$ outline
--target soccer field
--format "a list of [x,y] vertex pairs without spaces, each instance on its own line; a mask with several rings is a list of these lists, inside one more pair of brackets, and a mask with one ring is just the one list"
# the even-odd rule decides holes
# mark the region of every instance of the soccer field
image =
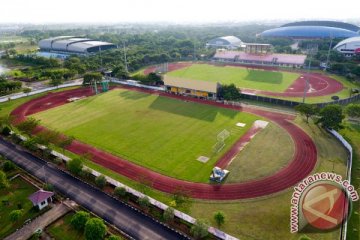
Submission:
[[217,66],[206,64],[193,64],[193,65],[173,71],[167,73],[167,76],[170,76],[196,80],[200,80],[218,82],[224,84],[229,84],[233,83],[240,88],[278,92],[284,92],[296,79],[300,77],[300,74],[287,72],[273,71],[269,71],[254,69],[240,67],[226,66]]
[[[41,124],[72,136],[81,141],[87,143],[163,174],[190,181],[207,182],[211,171],[215,163],[232,144],[249,129],[255,120],[260,119],[260,117],[246,113],[189,102],[143,93],[120,89],[115,89],[107,93],[95,96],[38,113],[32,116],[41,120]],[[218,153],[213,152],[212,147],[217,141],[217,134],[225,129],[232,133],[226,141],[226,146]],[[196,159],[201,156],[210,157],[209,162],[203,163]],[[247,124],[243,128],[236,126],[238,122]]]

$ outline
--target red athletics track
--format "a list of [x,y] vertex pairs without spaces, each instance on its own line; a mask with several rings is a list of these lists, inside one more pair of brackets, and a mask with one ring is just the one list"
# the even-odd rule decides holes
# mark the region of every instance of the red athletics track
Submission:
[[[157,92],[136,88],[127,88],[129,89],[178,99],[242,111],[255,114],[264,117],[281,126],[289,133],[293,140],[295,145],[295,152],[292,161],[286,166],[273,175],[260,179],[242,183],[226,184],[211,184],[190,182],[169,177],[158,173],[105,152],[94,147],[78,141],[74,141],[72,145],[68,147],[68,150],[77,154],[81,154],[90,153],[94,162],[129,178],[138,181],[145,179],[151,182],[152,187],[161,191],[172,193],[177,190],[181,189],[188,192],[190,196],[201,199],[228,200],[251,198],[264,196],[284,190],[296,184],[308,175],[313,169],[317,160],[317,151],[314,143],[310,137],[301,129],[291,122],[294,117],[286,114],[277,113],[248,107],[235,107],[214,102],[172,95],[161,92]],[[66,103],[66,99],[76,96],[88,96],[92,94],[89,88],[82,88],[56,93],[52,93],[32,100],[20,106],[11,113],[19,121],[24,120],[27,115],[48,109]],[[234,147],[229,151],[238,151]]]
[[[242,88],[242,93],[259,94],[268,96],[287,97],[303,97],[304,90],[306,86],[306,79],[310,80],[309,81],[309,85],[307,91],[307,97],[313,97],[324,96],[334,94],[342,90],[343,88],[343,84],[323,74],[319,73],[312,73],[308,74],[297,70],[291,71],[290,70],[286,72],[294,72],[302,75],[297,79],[283,92],[278,92],[266,91],[251,89]],[[207,64],[212,64],[216,66],[228,66],[244,68],[253,69],[260,69],[268,71],[286,71],[286,70],[277,68],[279,67],[265,66],[256,66],[246,65],[227,63],[204,63]],[[188,62],[181,62],[177,63],[168,63],[168,71],[172,71],[191,66],[194,63]],[[148,74],[156,70],[156,66],[152,66],[144,70],[144,74]],[[201,62],[196,64],[202,64]]]

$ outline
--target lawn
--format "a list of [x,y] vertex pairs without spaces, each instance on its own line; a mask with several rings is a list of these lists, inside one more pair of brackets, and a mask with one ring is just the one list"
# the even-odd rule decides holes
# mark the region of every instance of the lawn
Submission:
[[167,76],[171,76],[196,80],[200,80],[216,82],[223,84],[234,84],[240,88],[244,88],[277,92],[283,92],[301,75],[297,73],[274,71],[268,71],[228,66],[217,66],[206,64],[194,64],[189,67],[184,68],[167,73]]
[[[294,144],[289,134],[284,129],[273,123],[269,123],[267,127],[259,132],[243,150],[234,159],[227,169],[231,172],[226,180],[227,183],[242,182],[262,178],[266,176],[270,176],[284,167],[291,161],[294,153]],[[272,140],[276,139],[276,141]]]
[[[213,216],[214,212],[218,211],[222,211],[226,214],[225,224],[220,228],[224,231],[243,240],[265,239],[270,240],[286,239],[291,240],[298,240],[302,234],[291,234],[289,225],[290,221],[290,201],[292,193],[292,189],[268,197],[255,199],[234,201],[212,201],[194,200],[189,211],[191,216],[209,221],[212,225],[216,226]],[[330,135],[325,131],[313,124],[305,124],[302,119],[297,118],[296,123],[302,127],[314,140],[318,151],[318,164],[314,172],[333,171],[344,176],[346,171],[345,163],[347,156],[346,150]],[[306,233],[312,240],[328,240],[339,239],[339,231],[324,233]]]
[[[28,219],[32,219],[40,213],[34,209],[30,200],[28,200],[28,196],[38,190],[33,186],[19,177],[18,177],[9,182],[11,185],[9,189],[0,189],[0,235],[0,239],[1,239],[8,235],[23,225],[23,223]],[[19,209],[18,206],[20,204],[23,210],[23,215],[16,223],[12,223],[9,218],[9,215],[11,211]],[[2,201],[8,201],[9,205],[7,205]]]
[[[351,182],[360,194],[360,135],[360,124],[347,124],[347,126],[339,132],[352,144],[353,150],[353,158],[352,173]],[[360,201],[355,201],[357,202],[353,202],[352,214],[348,222],[348,239],[360,239]]]
[[[234,142],[251,127],[252,123],[261,117],[236,111],[163,97],[132,91],[116,89],[107,93],[65,105],[43,112],[34,115],[35,118],[40,119],[42,124],[53,129],[57,129],[67,135],[71,135],[79,140],[92,145],[163,174],[182,179],[200,182],[208,182],[209,173],[220,156],[231,147]],[[225,129],[232,133],[226,141],[226,146],[218,153],[214,153],[212,149],[217,140],[217,134]],[[206,164],[196,160],[202,155],[210,158]],[[247,123],[244,128],[235,126],[237,122]]]
[[46,232],[48,232],[51,236],[52,237],[57,240],[84,240],[85,238],[83,233],[76,230],[72,228],[70,224],[72,216],[75,214],[71,213],[66,215],[65,216],[46,228]]

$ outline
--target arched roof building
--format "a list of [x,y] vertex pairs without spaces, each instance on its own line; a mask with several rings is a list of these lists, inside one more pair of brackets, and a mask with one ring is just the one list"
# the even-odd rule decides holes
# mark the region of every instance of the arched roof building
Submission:
[[338,43],[333,49],[338,51],[346,55],[350,56],[356,54],[360,54],[360,36],[356,37],[348,38]]
[[117,48],[117,46],[111,43],[93,40],[86,38],[82,38],[70,36],[60,36],[58,37],[50,38],[41,40],[38,44],[41,51],[51,52],[55,52],[71,54],[87,54],[114,48]]
[[347,38],[359,36],[359,32],[358,32],[360,28],[354,25],[346,23],[329,21],[307,21],[303,22],[297,22],[284,25],[278,28],[267,30],[261,33],[260,36],[265,37],[277,37],[299,39],[304,39],[335,38]]
[[211,40],[206,43],[207,48],[208,47],[223,48],[230,49],[234,49],[239,48],[242,44],[243,42],[238,38],[234,36],[226,36],[222,37],[219,37]]

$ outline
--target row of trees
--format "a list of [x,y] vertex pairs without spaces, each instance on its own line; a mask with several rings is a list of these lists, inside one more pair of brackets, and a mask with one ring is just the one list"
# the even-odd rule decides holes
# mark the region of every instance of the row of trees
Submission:
[[313,118],[316,124],[321,124],[323,127],[338,130],[342,128],[342,122],[345,117],[344,112],[348,117],[356,119],[360,119],[360,104],[350,104],[343,108],[339,105],[328,105],[321,109],[317,108],[315,105],[307,104],[301,104],[297,106],[296,105],[295,110],[305,117],[307,123],[309,122],[309,118]]
[[[91,218],[89,213],[84,211],[77,211],[72,217],[70,223],[71,227],[78,231],[79,232],[83,233],[86,240],[103,240],[107,232],[107,228],[103,220],[95,217]],[[112,235],[107,238],[107,240],[120,240],[121,238],[117,236],[113,235]]]
[[16,91],[21,90],[22,86],[22,83],[18,81],[14,81],[6,80],[4,76],[0,76],[0,95],[6,95],[12,93]]

